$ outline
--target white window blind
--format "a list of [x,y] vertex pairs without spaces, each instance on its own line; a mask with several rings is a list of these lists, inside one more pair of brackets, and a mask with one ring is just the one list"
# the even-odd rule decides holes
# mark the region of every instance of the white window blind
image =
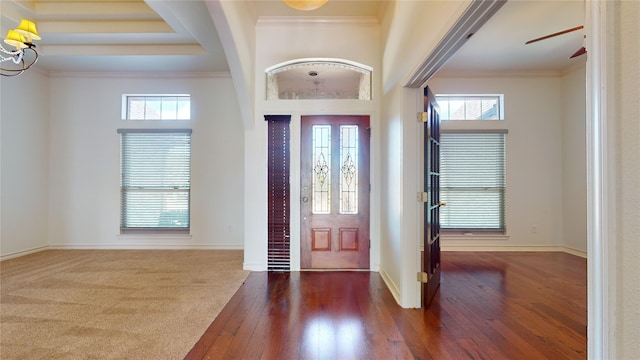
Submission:
[[505,133],[441,133],[441,161],[440,176],[441,198],[448,206],[441,208],[440,217],[442,229],[449,230],[470,231],[505,231]]
[[132,230],[153,231],[180,230],[188,232],[190,225],[190,173],[191,129],[118,129],[121,136],[121,233]]

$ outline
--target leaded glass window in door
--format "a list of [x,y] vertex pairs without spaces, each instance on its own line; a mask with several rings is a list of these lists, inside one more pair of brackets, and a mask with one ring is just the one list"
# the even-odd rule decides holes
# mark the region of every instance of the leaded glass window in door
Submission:
[[313,158],[312,165],[312,196],[313,200],[312,205],[312,214],[331,214],[331,125],[314,125],[312,128],[312,154]]
[[[312,214],[358,214],[359,188],[359,125],[342,125],[333,127],[329,125],[312,125],[312,132]],[[332,129],[337,134],[337,138],[332,137]],[[337,183],[337,189],[332,186]],[[332,152],[337,154],[333,157]]]
[[340,214],[358,214],[358,125],[341,125],[340,131]]

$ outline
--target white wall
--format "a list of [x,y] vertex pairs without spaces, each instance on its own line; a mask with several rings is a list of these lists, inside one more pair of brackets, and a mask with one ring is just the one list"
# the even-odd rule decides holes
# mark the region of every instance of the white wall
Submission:
[[[403,186],[403,144],[404,132],[403,119],[404,115],[401,106],[383,106],[382,118],[385,120],[382,124],[381,146],[383,150],[381,165],[381,206],[383,219],[381,223],[381,242],[380,247],[381,255],[381,268],[380,272],[392,293],[396,297],[396,301],[401,302],[402,280],[402,264],[416,261],[415,256],[411,258],[403,258],[403,209],[404,203],[402,194]],[[385,96],[385,104],[397,103],[402,104],[403,89],[394,86]]]
[[562,187],[563,221],[563,244],[568,250],[580,255],[586,256],[587,246],[587,190],[586,147],[586,74],[584,63],[561,77],[562,95],[562,170],[563,183]]
[[236,97],[240,105],[240,111],[245,127],[252,127],[254,113],[254,97],[253,99],[255,53],[256,38],[254,29],[256,20],[248,2],[242,1],[208,1],[207,6],[221,41],[233,80]]
[[421,149],[416,112],[423,111],[421,90],[402,87],[404,83],[414,72],[469,5],[470,1],[397,1],[386,3],[382,25],[382,102],[380,159],[381,163],[381,250],[380,273],[397,301],[402,307],[420,307],[420,284],[416,280],[416,274],[420,269],[420,206],[416,199],[421,172],[418,162]]
[[413,73],[428,56],[435,46],[445,35],[472,2],[468,0],[458,1],[399,1],[387,2],[384,9],[383,30],[383,88],[385,93],[396,86],[402,86],[404,81]]
[[618,292],[615,307],[618,342],[615,346],[617,357],[621,359],[640,359],[640,281],[640,199],[640,21],[640,1],[619,1],[613,24],[617,24],[616,62],[615,87],[616,101],[612,104],[619,111],[616,117],[617,145],[617,164],[618,168],[616,186],[618,193],[618,206],[616,210],[618,215],[617,254],[616,262],[619,277],[617,286]]
[[404,307],[419,307],[421,303],[420,285],[414,276],[421,270],[419,249],[422,242],[423,226],[422,205],[416,199],[417,192],[422,191],[422,149],[421,128],[416,121],[416,113],[424,110],[422,89],[410,89],[403,86],[417,73],[425,60],[429,58],[433,50],[470,6],[473,1],[395,1],[385,3],[383,10],[382,32],[383,50],[383,83],[381,129],[384,136],[381,141],[382,186],[381,227],[381,274],[398,303]]
[[[453,126],[482,126],[508,129],[507,142],[507,238],[502,239],[478,237],[471,240],[454,236],[444,236],[443,245],[445,249],[482,247],[487,248],[516,247],[548,249],[559,246],[578,255],[586,256],[586,173],[585,70],[584,63],[560,77],[466,78],[435,77],[428,83],[436,93],[505,93],[505,122],[473,123],[467,125],[456,123],[445,123],[443,129]],[[531,232],[534,225],[537,233]]]
[[443,236],[442,249],[454,249],[458,248],[471,249],[478,247],[498,249],[518,247],[524,250],[551,249],[562,246],[563,231],[562,180],[563,169],[562,118],[562,100],[561,81],[559,77],[452,78],[436,77],[428,82],[435,94],[504,94],[505,108],[505,121],[453,122],[443,122],[442,131],[451,128],[482,128],[507,129],[506,158],[507,175],[506,194],[506,219],[507,237],[457,236]]
[[[50,78],[50,86],[49,177],[50,215],[49,243],[52,247],[73,248],[83,247],[94,248],[172,248],[181,247],[216,248],[242,248],[244,235],[243,222],[243,147],[242,124],[230,76],[204,76],[199,78],[123,75],[114,74],[75,76],[65,74]],[[119,236],[119,139],[117,128],[159,126],[174,128],[192,128],[191,236]],[[186,93],[191,95],[191,121],[154,124],[121,120],[122,94],[160,94]]]
[[14,78],[3,77],[0,81],[1,109],[0,118],[1,185],[0,258],[6,258],[46,247],[47,243],[48,213],[48,154],[49,108],[48,77],[36,71],[32,70]]
[[[379,261],[379,154],[378,150],[379,145],[380,63],[379,25],[369,19],[350,21],[309,21],[303,23],[280,18],[264,18],[259,20],[256,29],[255,106],[256,111],[254,124],[245,130],[245,269],[256,270],[267,270],[267,126],[263,116],[270,114],[292,115],[291,128],[291,199],[300,199],[300,182],[299,178],[300,164],[300,116],[305,115],[321,114],[344,115],[356,114],[370,116],[372,130],[371,149],[371,220],[370,224],[371,252],[370,262],[372,270],[377,270]],[[339,58],[353,61],[373,67],[373,101],[347,100],[286,100],[266,101],[266,78],[265,69],[282,62],[302,58]],[[293,270],[299,270],[300,233],[299,202],[291,201],[291,264]]]

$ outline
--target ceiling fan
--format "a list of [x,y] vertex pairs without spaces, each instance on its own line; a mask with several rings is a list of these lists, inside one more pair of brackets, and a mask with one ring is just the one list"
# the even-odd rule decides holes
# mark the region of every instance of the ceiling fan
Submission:
[[[524,45],[529,44],[539,41],[547,39],[575,31],[583,29],[585,27],[582,25],[576,27],[568,29],[558,32],[544,36],[527,41]],[[586,49],[584,45],[572,55],[568,58],[573,58],[586,54]]]

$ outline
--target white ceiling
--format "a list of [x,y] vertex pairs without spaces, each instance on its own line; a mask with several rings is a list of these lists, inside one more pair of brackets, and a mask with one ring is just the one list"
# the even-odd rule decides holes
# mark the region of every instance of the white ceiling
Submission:
[[[1,28],[3,35],[9,29],[16,27],[21,17],[36,21],[42,40],[36,43],[41,55],[37,67],[50,71],[73,72],[114,71],[121,72],[137,71],[169,72],[225,72],[229,70],[218,36],[204,1],[186,0],[35,0],[31,1],[11,0],[0,0]],[[475,34],[445,66],[442,72],[521,72],[525,71],[558,72],[576,62],[584,61],[584,56],[569,61],[569,56],[583,45],[583,30],[524,46],[526,40],[584,24],[584,0],[555,1],[539,0],[510,0],[482,29]],[[331,0],[323,7],[315,11],[302,12],[291,9],[278,0],[246,0],[255,17],[300,17],[365,16],[381,18],[390,0],[377,1],[363,0]]]
[[487,72],[491,73],[550,72],[560,72],[586,60],[586,56],[580,56],[573,59],[568,58],[584,45],[584,29],[525,45],[527,41],[584,24],[584,2],[580,0],[558,1],[538,0],[534,1],[510,0],[475,34],[467,42],[445,65],[441,71],[449,73],[474,73]]

